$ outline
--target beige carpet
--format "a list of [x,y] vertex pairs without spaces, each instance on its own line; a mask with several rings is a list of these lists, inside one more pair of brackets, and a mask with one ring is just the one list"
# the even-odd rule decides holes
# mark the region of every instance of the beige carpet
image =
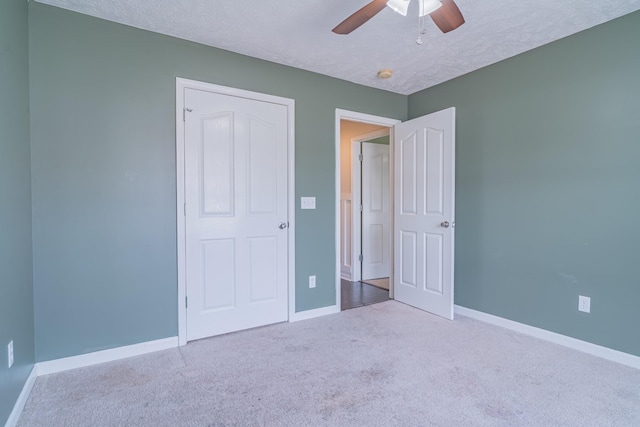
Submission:
[[640,426],[640,371],[543,341],[463,317],[451,322],[391,300],[310,320],[275,325],[198,341],[180,348],[38,378],[18,425],[22,426],[333,426]]
[[383,289],[389,290],[389,278],[380,278],[378,279],[371,279],[363,281],[364,282]]

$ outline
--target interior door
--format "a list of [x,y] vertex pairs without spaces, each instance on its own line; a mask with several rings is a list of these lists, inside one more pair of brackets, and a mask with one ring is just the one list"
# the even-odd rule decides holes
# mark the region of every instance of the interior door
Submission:
[[362,275],[361,280],[365,280],[389,277],[391,265],[391,247],[390,243],[391,235],[391,214],[389,181],[390,183],[389,145],[361,142],[362,158],[361,200],[362,212],[361,230],[362,246]]
[[451,108],[402,123],[395,127],[394,166],[394,245],[396,252],[394,259],[395,299],[449,319],[453,319],[454,271],[454,257],[455,145],[455,108]]
[[192,89],[185,89],[185,222],[187,315],[187,341],[286,320],[288,312],[287,278],[288,226],[287,109],[283,105]]

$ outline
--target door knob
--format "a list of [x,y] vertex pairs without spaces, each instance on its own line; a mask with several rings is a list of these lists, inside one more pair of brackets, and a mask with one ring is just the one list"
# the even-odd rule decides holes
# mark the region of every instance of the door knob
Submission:
[[441,222],[441,227],[445,228],[449,228],[450,224],[448,221]]
[[279,229],[283,229],[287,228],[288,224],[286,222],[282,222],[278,225]]

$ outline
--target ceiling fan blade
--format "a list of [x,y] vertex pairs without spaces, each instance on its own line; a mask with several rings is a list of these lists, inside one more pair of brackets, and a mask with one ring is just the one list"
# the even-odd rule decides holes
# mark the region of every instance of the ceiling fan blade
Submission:
[[332,31],[337,34],[348,34],[350,33],[362,25],[384,9],[388,0],[374,0],[369,3],[354,13],[334,28]]
[[441,0],[442,6],[430,14],[430,16],[434,22],[443,33],[446,33],[455,29],[465,23],[465,21],[458,7],[453,0]]

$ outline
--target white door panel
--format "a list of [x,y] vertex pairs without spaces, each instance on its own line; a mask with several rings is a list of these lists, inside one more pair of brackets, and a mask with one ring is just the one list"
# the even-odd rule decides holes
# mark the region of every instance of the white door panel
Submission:
[[282,222],[287,223],[287,111],[286,106],[193,89],[185,89],[185,127],[186,271],[188,306],[187,311],[187,341],[286,320],[287,316],[287,229],[277,227]]
[[362,280],[389,277],[391,266],[391,222],[390,190],[389,186],[390,178],[389,145],[362,142],[362,253],[363,257],[362,266]]
[[395,246],[398,252],[395,266],[396,274],[395,299],[449,319],[453,318],[454,207],[455,147],[455,109],[451,108],[400,124],[395,126],[395,213],[394,220]]

